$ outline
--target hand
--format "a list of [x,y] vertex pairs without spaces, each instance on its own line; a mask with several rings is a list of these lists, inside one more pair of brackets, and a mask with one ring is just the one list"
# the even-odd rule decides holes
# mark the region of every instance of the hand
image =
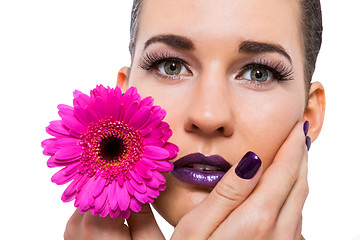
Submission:
[[137,239],[146,240],[158,240],[165,239],[158,226],[150,208],[149,204],[145,204],[139,213],[132,212],[130,217],[127,221],[129,226],[125,225],[124,221],[121,217],[115,218],[95,216],[89,212],[82,214],[76,210],[68,222],[65,230],[64,237],[65,240],[99,240],[97,239],[106,240],[128,240],[132,239],[137,240]]
[[298,122],[276,155],[272,163],[262,176],[263,169],[260,167],[255,176],[249,180],[238,177],[235,173],[236,166],[233,166],[208,196],[195,208],[183,217],[176,227],[172,237],[173,240],[184,239],[256,239],[274,239],[278,240],[287,239],[302,239],[301,233],[302,221],[302,210],[308,194],[307,171],[307,150],[301,123]]

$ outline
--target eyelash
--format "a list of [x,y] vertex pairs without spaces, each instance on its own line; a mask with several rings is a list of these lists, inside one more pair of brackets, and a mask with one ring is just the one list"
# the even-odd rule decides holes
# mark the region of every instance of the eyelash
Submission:
[[293,72],[292,68],[287,66],[281,62],[274,62],[270,60],[266,59],[257,59],[259,60],[254,60],[254,62],[248,64],[244,67],[243,67],[239,73],[242,74],[248,70],[259,68],[264,69],[270,71],[273,75],[275,80],[281,82],[287,81],[294,80],[293,76]]
[[[273,74],[275,80],[279,82],[283,82],[293,80],[293,69],[280,62],[274,62],[267,59],[258,59],[248,64],[240,70],[239,74],[242,74],[249,70],[257,68],[265,69]],[[178,58],[163,52],[159,53],[146,53],[144,57],[139,61],[138,66],[143,69],[149,71],[157,68],[160,64],[168,61],[182,64],[190,71],[186,62]],[[180,76],[174,75],[170,76],[166,76],[163,74],[158,73],[159,76],[163,78],[177,78]]]

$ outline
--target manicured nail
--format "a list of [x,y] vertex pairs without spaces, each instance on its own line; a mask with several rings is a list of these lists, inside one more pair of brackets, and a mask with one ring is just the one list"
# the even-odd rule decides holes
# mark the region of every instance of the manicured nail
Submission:
[[245,179],[249,179],[253,178],[257,171],[260,167],[262,163],[261,159],[254,153],[250,151],[246,153],[239,163],[235,169],[235,172],[238,177]]
[[309,129],[309,121],[305,121],[303,125],[303,129],[305,136],[307,136]]
[[306,136],[306,139],[305,142],[308,150],[308,152],[311,146],[311,138],[308,136]]

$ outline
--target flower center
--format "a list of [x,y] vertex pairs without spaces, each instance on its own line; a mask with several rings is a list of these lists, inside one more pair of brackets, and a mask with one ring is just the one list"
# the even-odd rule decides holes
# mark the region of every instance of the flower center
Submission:
[[126,149],[122,140],[116,137],[109,137],[105,139],[103,139],[100,143],[100,155],[102,159],[108,162],[117,162],[122,156],[125,153]]
[[82,140],[80,144],[83,148],[83,152],[81,161],[83,167],[80,172],[89,176],[99,175],[112,181],[120,176],[123,179],[125,179],[130,170],[134,167],[135,163],[142,158],[143,148],[144,147],[143,140],[138,131],[124,123],[119,121],[114,121],[110,118],[106,118],[90,125],[86,134],[81,137]]

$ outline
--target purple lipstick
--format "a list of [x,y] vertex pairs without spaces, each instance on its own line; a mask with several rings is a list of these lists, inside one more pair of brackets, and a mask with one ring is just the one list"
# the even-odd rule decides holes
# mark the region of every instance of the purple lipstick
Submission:
[[217,184],[227,171],[231,168],[231,164],[219,155],[214,155],[206,156],[200,153],[192,153],[181,158],[174,162],[174,168],[171,173],[178,179],[187,183],[192,184],[199,186],[205,187],[209,187],[213,188]]

